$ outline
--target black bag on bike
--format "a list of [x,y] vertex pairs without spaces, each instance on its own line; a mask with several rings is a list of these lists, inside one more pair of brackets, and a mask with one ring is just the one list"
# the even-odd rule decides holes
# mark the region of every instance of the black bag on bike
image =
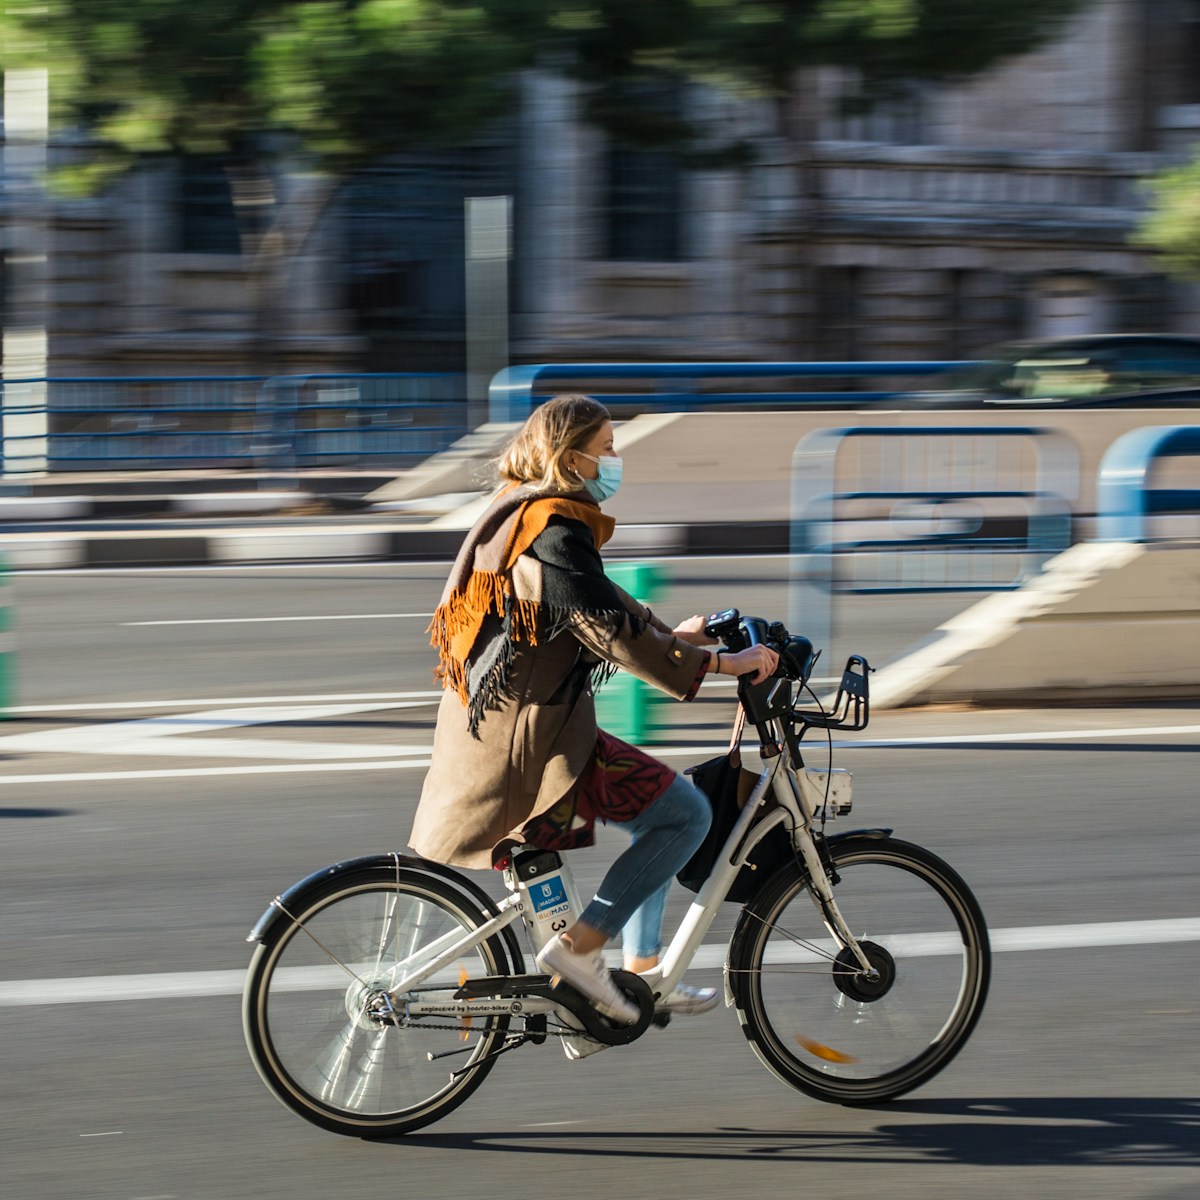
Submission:
[[[678,883],[696,893],[707,880],[759,776],[741,767],[740,738],[744,715],[739,709],[730,748],[727,752],[685,771],[709,800],[713,811],[711,826],[699,848],[677,874]],[[777,826],[752,852],[746,864],[735,878],[724,899],[743,904],[751,899],[769,875],[793,857],[790,840],[783,826]]]

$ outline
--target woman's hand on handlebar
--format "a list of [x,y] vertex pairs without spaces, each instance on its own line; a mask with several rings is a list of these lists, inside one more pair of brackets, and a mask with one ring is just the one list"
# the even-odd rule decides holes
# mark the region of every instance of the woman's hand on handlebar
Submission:
[[716,639],[706,634],[705,629],[707,618],[699,615],[693,615],[678,625],[673,631],[675,636],[692,645],[700,647],[716,644]]
[[721,652],[721,673],[741,676],[753,673],[752,683],[758,684],[763,682],[774,674],[778,667],[779,657],[778,653],[767,645],[758,644],[737,652]]

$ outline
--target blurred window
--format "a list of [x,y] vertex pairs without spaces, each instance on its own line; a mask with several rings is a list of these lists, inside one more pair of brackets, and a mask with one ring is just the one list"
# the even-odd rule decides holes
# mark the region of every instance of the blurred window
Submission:
[[[614,142],[608,150],[606,212],[607,219],[606,258],[623,261],[677,261],[683,257],[682,221],[684,170],[681,151],[669,144],[669,135],[661,145]],[[628,86],[621,102],[639,112],[647,129],[679,127],[683,108],[683,86],[676,80],[656,80]]]
[[183,253],[236,255],[241,253],[241,244],[232,190],[225,163],[220,158],[205,156],[189,156],[180,161],[178,176],[178,250]]
[[833,139],[894,145],[921,145],[927,140],[928,86],[917,81],[895,81],[883,94],[873,95],[867,93],[857,72],[842,72],[839,90],[833,100],[825,125]]
[[663,152],[614,148],[609,157],[608,234],[607,258],[614,260],[639,261],[678,261],[681,257],[680,207],[682,196],[682,172],[675,155]]
[[1200,104],[1200,0],[1188,0],[1181,31],[1183,44],[1182,59],[1184,66],[1182,74],[1182,89],[1181,104]]
[[838,361],[856,361],[860,355],[860,299],[862,284],[862,268],[852,267],[821,267],[818,271],[819,311],[817,315],[821,341],[820,354],[822,358]]

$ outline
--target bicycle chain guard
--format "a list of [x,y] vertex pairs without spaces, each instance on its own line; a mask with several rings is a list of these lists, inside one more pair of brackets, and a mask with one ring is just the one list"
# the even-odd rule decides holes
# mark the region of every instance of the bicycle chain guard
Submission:
[[551,987],[549,975],[498,976],[467,980],[454,995],[454,999],[467,1000],[487,996],[514,997],[536,996],[559,1004],[577,1018],[588,1036],[607,1045],[625,1045],[637,1039],[649,1028],[654,1016],[654,996],[646,982],[639,975],[623,970],[616,970],[611,973],[616,986],[639,1007],[639,1019],[631,1025],[613,1025],[600,1014],[588,999],[569,985],[561,982]]

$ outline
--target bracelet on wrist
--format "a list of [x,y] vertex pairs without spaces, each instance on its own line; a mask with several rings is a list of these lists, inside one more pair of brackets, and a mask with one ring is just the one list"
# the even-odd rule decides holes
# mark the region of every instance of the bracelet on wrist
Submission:
[[719,675],[722,673],[721,668],[721,651],[716,651],[716,662],[715,673]]

